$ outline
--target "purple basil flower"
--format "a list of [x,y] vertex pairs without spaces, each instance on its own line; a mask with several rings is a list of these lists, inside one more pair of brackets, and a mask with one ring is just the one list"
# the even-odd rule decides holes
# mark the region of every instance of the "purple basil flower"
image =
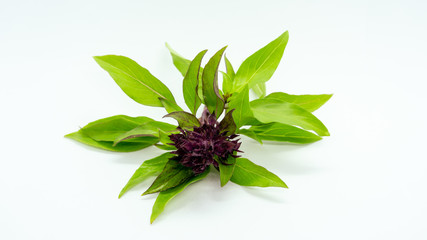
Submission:
[[171,145],[175,146],[178,150],[171,152],[177,156],[173,157],[183,165],[192,169],[197,174],[204,172],[207,167],[212,164],[216,167],[218,167],[218,161],[225,164],[229,156],[236,158],[240,156],[235,155],[236,152],[241,152],[239,148],[241,144],[240,139],[236,139],[237,134],[230,134],[226,131],[224,129],[217,120],[214,114],[210,114],[206,108],[200,119],[200,127],[196,127],[192,130],[189,130],[178,128],[181,132],[177,134],[172,134],[169,136],[172,142]]

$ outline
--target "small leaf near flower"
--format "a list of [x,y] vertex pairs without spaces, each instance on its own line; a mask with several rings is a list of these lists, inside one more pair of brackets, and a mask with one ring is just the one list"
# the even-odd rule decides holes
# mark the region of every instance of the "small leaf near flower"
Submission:
[[234,171],[236,160],[234,157],[230,156],[229,156],[227,160],[223,162],[218,161],[220,173],[220,181],[221,187],[225,186],[232,176]]
[[169,117],[173,118],[178,121],[179,126],[182,128],[191,129],[195,127],[200,126],[200,123],[197,118],[193,115],[189,113],[182,111],[178,111],[180,112],[173,112],[166,115],[163,117]]
[[236,125],[233,119],[233,115],[234,109],[233,109],[226,114],[223,119],[219,124],[219,128],[221,132],[225,132],[227,135],[231,135],[235,133],[236,131]]
[[179,185],[184,182],[188,179],[195,175],[191,168],[186,167],[179,163],[175,160],[172,157],[166,164],[163,170],[153,183],[142,195],[145,195],[154,193],[164,191]]

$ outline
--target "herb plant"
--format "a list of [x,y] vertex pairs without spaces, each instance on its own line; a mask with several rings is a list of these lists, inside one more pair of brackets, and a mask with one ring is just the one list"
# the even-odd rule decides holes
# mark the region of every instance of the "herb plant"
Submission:
[[[169,89],[146,69],[127,57],[114,55],[98,56],[94,58],[101,67],[106,70],[125,93],[136,102],[149,106],[166,108],[167,116],[177,120],[178,126],[155,120],[145,116],[133,117],[118,115],[91,122],[76,132],[65,136],[91,146],[111,151],[124,152],[136,151],[153,145],[167,152],[155,158],[144,161],[129,180],[120,193],[119,198],[127,191],[151,176],[157,176],[153,183],[142,195],[159,193],[152,210],[151,223],[157,218],[171,199],[190,184],[205,178],[212,168],[220,172],[220,185],[224,186],[230,181],[243,186],[274,187],[288,188],[286,184],[277,176],[263,167],[255,164],[241,155],[239,135],[245,135],[261,143],[265,140],[303,144],[310,143],[320,140],[322,136],[329,136],[329,132],[322,122],[311,113],[323,105],[332,95],[327,94],[317,95],[293,95],[281,92],[275,92],[266,96],[266,83],[272,76],[279,64],[290,36],[286,32],[247,58],[235,72],[229,60],[224,56],[226,72],[218,71],[226,46],[212,56],[202,69],[201,65],[202,59],[207,50],[202,51],[196,55],[192,61],[183,58],[168,45],[174,64],[183,76],[183,96],[189,110],[185,111],[178,105]],[[257,99],[250,101],[249,94],[250,89],[257,95]],[[222,90],[219,89],[218,72],[223,77]],[[201,115],[197,117],[200,106]]]

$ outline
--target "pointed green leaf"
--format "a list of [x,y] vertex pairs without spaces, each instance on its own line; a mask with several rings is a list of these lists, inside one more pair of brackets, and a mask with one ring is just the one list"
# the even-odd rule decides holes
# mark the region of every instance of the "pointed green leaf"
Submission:
[[171,47],[168,43],[165,43],[166,46],[169,50],[172,57],[173,63],[182,75],[184,77],[186,74],[188,69],[191,62],[191,61],[183,57],[174,50]]
[[247,123],[253,115],[249,102],[249,90],[247,85],[245,85],[245,87],[240,92],[236,92],[230,97],[228,105],[228,109],[235,109],[234,114],[233,112],[233,117],[236,124],[237,128],[239,128]]
[[260,139],[256,133],[251,130],[247,129],[240,129],[238,133],[244,135],[253,139],[257,141],[261,144],[263,144],[262,139]]
[[[304,130],[300,128],[285,124],[279,123],[271,123],[255,126],[253,126],[248,130],[255,134],[257,138],[264,140],[277,141],[283,142],[304,143],[311,143],[316,141],[321,140],[321,137],[313,133]],[[246,135],[244,132],[240,132],[241,133]]]
[[106,55],[104,56],[99,56],[93,57],[96,61],[103,69],[107,71],[124,92],[132,99],[141,104],[149,106],[164,107],[159,100],[161,97],[175,103],[175,99],[169,89],[159,80],[155,77],[146,69],[137,64],[136,62],[124,56],[110,55]]
[[121,142],[132,139],[135,140],[143,138],[155,137],[157,140],[158,128],[149,122],[138,126],[131,130],[122,134],[115,139],[114,141],[114,145],[116,145]]
[[225,55],[224,56],[226,68],[226,72],[231,79],[233,80],[235,76],[235,72],[233,68],[231,63]]
[[79,131],[66,135],[65,137],[69,138],[90,146],[101,149],[106,150],[118,152],[130,152],[139,150],[150,146],[158,142],[157,138],[144,139],[148,141],[130,142],[124,142],[120,143],[115,146],[113,146],[113,142],[111,141],[98,141],[93,139],[80,130]]
[[132,188],[137,185],[141,183],[149,177],[161,173],[169,159],[175,155],[169,153],[165,153],[161,155],[152,159],[144,161],[141,166],[137,169],[133,175],[129,180],[125,186],[124,186],[119,195],[119,198],[125,193]]
[[164,191],[177,186],[184,182],[188,179],[194,176],[194,173],[191,168],[186,167],[182,165],[177,161],[170,159],[166,164],[163,170],[153,183],[142,195],[145,195],[154,193]]
[[259,98],[263,98],[266,94],[266,86],[265,82],[261,82],[263,83],[259,83],[255,85],[252,89],[254,92],[258,97]]
[[251,88],[260,83],[268,81],[271,77],[275,71],[279,64],[288,41],[289,35],[287,31],[286,32],[253,54],[244,61],[239,68],[236,74],[234,81],[234,85],[233,90],[238,91],[242,88],[248,83],[250,89]]
[[97,120],[90,123],[85,126],[81,129],[84,133],[95,140],[100,141],[113,141],[122,134],[129,131],[142,124],[155,121],[153,119],[146,117],[131,117],[123,115],[118,115],[109,117]]
[[163,150],[176,150],[176,147],[172,145],[169,145],[174,142],[170,140],[169,135],[177,132],[168,132],[168,133],[164,131],[160,130],[159,133],[159,141],[163,144],[155,144],[155,146]]
[[200,52],[193,60],[190,65],[186,74],[183,81],[183,91],[184,99],[188,107],[193,114],[196,114],[197,110],[199,107],[201,103],[201,101],[198,95],[198,89],[199,79],[198,79],[201,61],[207,50],[203,50],[205,51]]
[[226,184],[231,178],[233,174],[235,166],[236,160],[236,159],[230,156],[229,157],[226,162],[226,164],[224,164],[219,161],[218,162],[220,173],[220,179],[221,187],[225,186]]
[[287,185],[276,175],[272,173],[263,167],[255,164],[247,159],[245,158],[237,158],[236,161],[233,175],[230,180],[235,183],[244,186],[270,187],[280,187],[287,188]]
[[218,70],[220,61],[223,54],[226,48],[225,46],[215,54],[208,62],[205,67],[203,71],[202,80],[203,85],[202,85],[204,101],[205,104],[208,108],[210,112],[215,113],[217,117],[220,116],[224,108],[224,101],[220,95],[218,87]]
[[312,130],[321,136],[329,136],[329,132],[323,123],[312,114],[304,109],[295,104],[273,99],[264,99],[253,100],[250,104],[251,108],[256,119],[264,123],[277,122],[285,124],[299,126],[307,130]]
[[224,94],[229,95],[232,91],[233,85],[233,81],[232,79],[227,73],[221,72],[223,76],[223,82],[222,89],[224,93]]
[[[171,54],[175,67],[179,70],[183,77],[185,77],[189,67],[191,61],[181,56],[166,43],[166,46],[169,50]],[[203,103],[204,101],[203,97],[202,84],[202,76],[203,68],[199,68],[199,74],[198,78],[199,80],[198,84],[199,83],[197,88],[198,96]]]
[[198,127],[200,126],[200,122],[199,121],[195,116],[190,113],[184,112],[185,111],[181,111],[179,112],[173,112],[166,115],[163,117],[169,117],[173,118],[178,121],[179,126],[182,128],[193,129],[194,127]]
[[233,119],[233,115],[234,109],[233,109],[226,114],[222,120],[219,125],[221,132],[227,132],[227,135],[231,135],[235,133],[236,129],[236,125]]
[[275,92],[270,94],[266,97],[264,98],[270,99],[274,99],[283,101],[291,103],[293,103],[310,112],[312,112],[318,109],[319,108],[329,100],[332,96],[332,94],[310,95],[293,95],[281,92]]
[[161,102],[163,106],[166,110],[169,113],[177,111],[182,111],[184,110],[175,103],[176,102],[172,102],[170,101],[165,99],[159,98],[159,99]]
[[163,212],[165,207],[167,203],[179,193],[183,191],[186,187],[193,183],[198,181],[201,180],[207,176],[211,168],[207,168],[203,173],[192,177],[185,182],[173,188],[160,192],[153,206],[151,215],[150,220],[151,223]]

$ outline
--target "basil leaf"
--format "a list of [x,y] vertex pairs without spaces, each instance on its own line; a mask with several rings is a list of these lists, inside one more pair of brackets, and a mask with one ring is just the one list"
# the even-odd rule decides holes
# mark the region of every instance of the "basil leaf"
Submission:
[[178,121],[178,123],[181,128],[193,129],[195,126],[198,127],[200,126],[200,123],[198,119],[193,115],[189,113],[182,111],[178,112],[173,112],[166,115],[163,117],[169,117],[173,118]]
[[236,125],[233,119],[233,116],[232,116],[234,109],[233,109],[226,114],[222,120],[219,125],[219,128],[221,132],[227,132],[227,135],[231,135],[235,133],[236,129]]
[[252,130],[246,129],[240,129],[239,132],[239,134],[242,134],[253,139],[257,141],[261,144],[263,144],[262,139],[258,137],[258,135],[254,132]]
[[171,142],[169,135],[175,133],[179,133],[179,131],[170,132],[166,132],[162,130],[159,130],[159,141],[164,144],[174,143],[173,142],[172,140]]
[[[166,43],[166,46],[169,50],[171,54],[175,67],[179,70],[183,77],[185,77],[189,67],[191,61],[183,57],[170,47],[170,45]],[[201,66],[199,70],[198,80],[199,80],[197,89],[198,95],[202,103],[204,101],[203,97],[202,84],[202,75],[203,69]]]
[[233,90],[238,92],[246,83],[251,88],[260,83],[268,81],[271,77],[275,71],[279,64],[288,41],[289,35],[287,31],[271,42],[253,54],[244,61],[239,68],[236,74],[234,81],[234,85]]
[[150,118],[146,117],[131,117],[124,115],[117,115],[97,120],[97,121],[89,123],[80,130],[90,137],[97,141],[109,141],[113,142],[121,135],[131,130],[140,125],[145,124],[149,122],[153,122],[154,120]]
[[163,98],[175,103],[175,99],[169,89],[159,80],[155,77],[146,69],[139,65],[134,61],[124,56],[110,55],[106,55],[104,56],[98,56],[94,57],[95,61],[105,70],[106,70],[125,93],[132,99],[141,104],[149,106],[163,107],[162,103],[158,99]]
[[[278,141],[282,142],[305,143],[310,143],[323,139],[315,134],[293,126],[285,124],[279,123],[270,123],[256,126],[253,126],[248,130],[253,132],[256,136],[258,138],[262,140]],[[245,133],[240,132],[243,134]]]
[[118,197],[119,198],[122,196],[129,190],[135,186],[141,183],[149,177],[161,173],[169,159],[175,155],[169,153],[165,153],[161,155],[152,159],[144,161],[140,167],[139,167],[128,181],[121,191]]
[[259,83],[255,85],[252,89],[254,92],[258,97],[259,98],[263,98],[266,94],[266,86],[265,82],[261,82],[263,83]]
[[159,141],[164,145],[156,144],[155,145],[155,146],[163,150],[176,150],[176,147],[172,145],[169,145],[174,142],[170,140],[169,135],[173,133],[167,133],[161,130],[159,130]]
[[224,101],[219,93],[218,84],[218,70],[220,61],[223,54],[226,48],[226,46],[217,52],[208,62],[205,67],[203,71],[202,80],[202,88],[203,92],[204,102],[208,109],[211,113],[215,113],[218,118],[220,116],[224,108]]
[[232,91],[233,85],[233,81],[232,79],[227,73],[221,72],[223,76],[223,82],[222,89],[224,93],[224,94],[229,95]]
[[197,114],[196,113],[198,109],[201,104],[201,101],[198,95],[198,87],[199,81],[198,79],[201,61],[207,50],[204,50],[197,55],[190,64],[190,65],[186,74],[183,80],[183,91],[184,99],[188,107],[193,114]]
[[165,191],[160,192],[154,204],[152,209],[152,213],[150,219],[150,223],[154,223],[152,222],[163,212],[166,205],[169,201],[191,184],[200,180],[201,180],[207,176],[211,168],[207,168],[203,173],[192,177],[185,182],[175,187],[169,189]]
[[222,72],[223,76],[223,82],[222,89],[224,93],[224,94],[228,94],[232,92],[233,85],[233,81],[235,76],[235,73],[233,68],[230,62],[226,56],[224,56],[226,68],[226,73]]
[[312,112],[318,109],[319,108],[329,100],[332,96],[332,94],[310,95],[293,95],[281,92],[275,92],[270,94],[266,97],[264,98],[270,99],[274,99],[283,101],[296,104],[297,105],[301,107],[310,112]]
[[174,187],[184,182],[188,179],[194,176],[194,173],[191,168],[186,167],[181,165],[178,161],[170,159],[166,164],[163,170],[153,183],[142,195],[145,195],[163,191]]
[[244,186],[270,187],[280,187],[287,188],[287,185],[276,175],[272,173],[263,167],[255,164],[247,159],[245,158],[237,158],[236,161],[233,175],[230,180],[235,183]]
[[231,79],[233,80],[235,77],[235,72],[233,68],[231,63],[225,55],[224,56],[226,68],[226,72]]
[[174,50],[171,47],[168,43],[165,43],[166,46],[169,50],[172,57],[173,63],[182,75],[184,78],[186,74],[188,69],[191,62],[190,60],[186,59],[179,54]]
[[295,104],[281,101],[273,99],[264,99],[253,100],[250,104],[251,108],[256,119],[264,123],[277,122],[285,124],[294,125],[299,126],[307,130],[312,130],[321,136],[328,136],[330,135],[327,129],[322,122],[309,112]]
[[148,124],[143,124],[129,131],[124,133],[115,139],[114,144],[113,146],[117,145],[117,144],[126,140],[135,139],[154,137],[154,138],[158,139],[155,135],[159,134],[157,133],[158,129]]
[[151,138],[146,141],[132,142],[124,142],[120,143],[115,146],[113,146],[113,142],[111,141],[98,141],[93,139],[84,133],[83,131],[79,130],[79,131],[66,135],[65,137],[75,140],[87,145],[97,148],[105,150],[113,151],[118,152],[130,152],[139,150],[150,146],[158,142],[158,138]]
[[227,160],[226,163],[227,164],[224,164],[219,161],[218,162],[220,173],[220,179],[221,187],[225,186],[226,184],[231,178],[233,174],[235,167],[236,159],[230,156]]
[[249,90],[247,85],[245,85],[245,87],[240,92],[236,92],[230,97],[228,105],[228,109],[235,109],[233,116],[237,129],[246,124],[250,119],[253,115],[252,111],[250,107],[249,98]]
[[175,103],[176,102],[172,102],[170,101],[165,99],[159,98],[159,99],[161,102],[163,106],[169,114],[170,113],[176,111],[182,111],[184,110]]

